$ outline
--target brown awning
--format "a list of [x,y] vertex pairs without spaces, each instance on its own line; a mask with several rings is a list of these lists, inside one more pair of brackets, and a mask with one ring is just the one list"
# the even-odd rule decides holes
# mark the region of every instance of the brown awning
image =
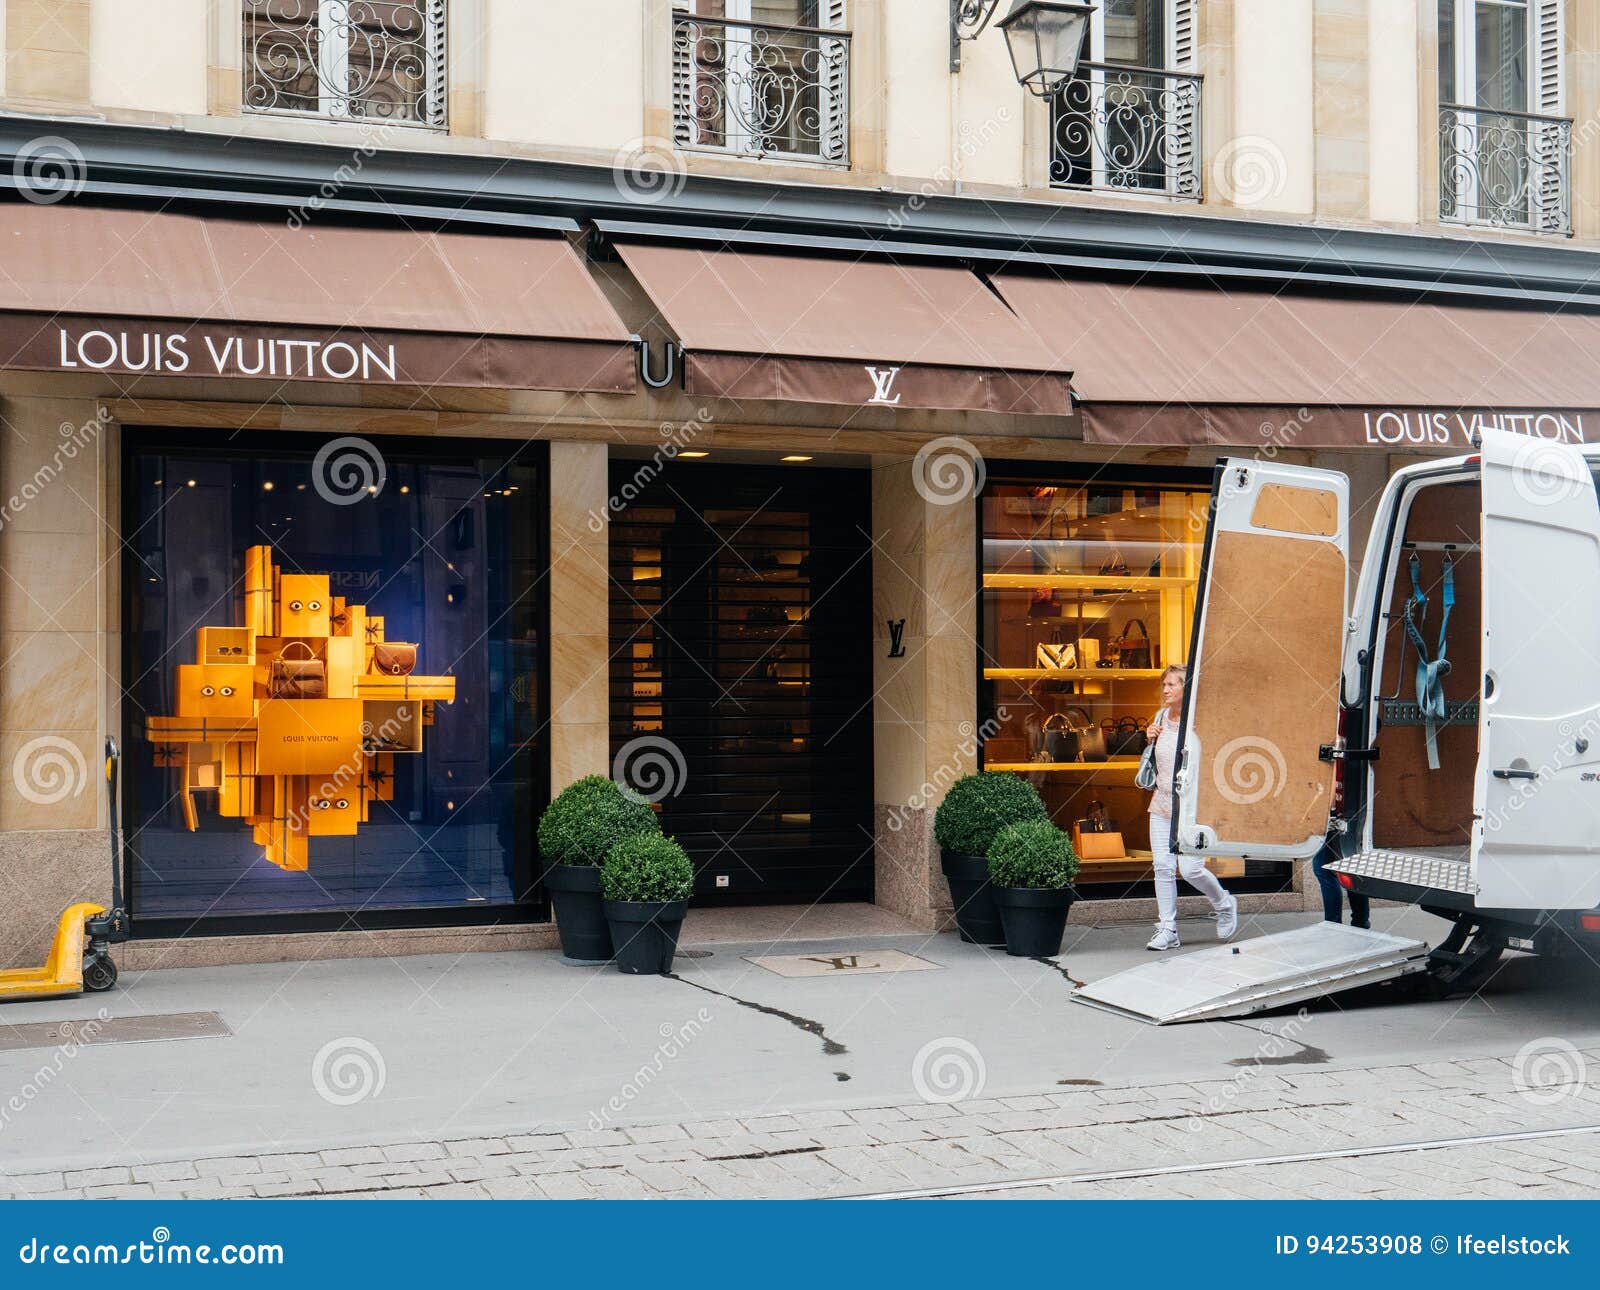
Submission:
[[685,387],[690,394],[711,397],[769,399],[864,406],[985,411],[1066,416],[1071,412],[1071,373],[1063,349],[1046,343],[969,270],[940,266],[903,266],[881,261],[623,242],[618,251],[685,350]]
[[81,206],[0,205],[0,367],[457,386],[633,392],[636,368],[627,330],[568,242],[554,235],[503,236],[312,225],[293,230],[283,223]]
[[1112,444],[1199,444],[1464,450],[1475,428],[1495,425],[1545,437],[1582,440],[1587,427],[1600,437],[1600,317],[1570,313],[1194,287],[1076,281],[1004,272],[993,283],[1010,305],[1072,358],[1087,440]]

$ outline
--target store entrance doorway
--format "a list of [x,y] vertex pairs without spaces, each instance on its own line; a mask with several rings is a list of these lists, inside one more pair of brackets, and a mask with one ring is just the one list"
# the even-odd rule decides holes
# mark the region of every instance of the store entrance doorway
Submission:
[[867,471],[618,461],[613,465],[612,496],[630,499],[610,523],[610,712],[613,773],[659,803],[663,828],[682,843],[696,863],[696,901],[726,904],[871,899],[873,890],[870,491]]

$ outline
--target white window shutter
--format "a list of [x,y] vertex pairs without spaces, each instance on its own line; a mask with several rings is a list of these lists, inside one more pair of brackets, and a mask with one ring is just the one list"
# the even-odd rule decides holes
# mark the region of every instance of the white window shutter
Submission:
[[672,21],[671,50],[672,66],[673,141],[681,147],[695,144],[697,134],[694,101],[694,44],[695,28],[691,25],[683,25],[680,20],[683,16],[693,14],[692,5],[685,0],[674,0],[671,17]]
[[1197,0],[1170,0],[1168,25],[1172,70],[1191,71],[1195,68],[1198,41],[1197,28]]
[[[849,40],[819,37],[818,97],[819,101],[819,159],[838,164],[849,164],[849,118],[850,44]],[[818,26],[828,31],[848,31],[848,0],[818,0]]]
[[[1197,200],[1202,196],[1199,135],[1201,118],[1200,83],[1178,78],[1169,78],[1167,86],[1167,127],[1173,131],[1171,146],[1166,151],[1170,158],[1167,180],[1168,192],[1174,196]],[[1197,0],[1167,0],[1167,26],[1170,61],[1167,71],[1193,74],[1198,64],[1198,25]]]
[[[1565,122],[1530,121],[1530,161],[1537,169],[1533,192],[1535,229],[1560,234],[1571,232],[1570,199],[1571,141],[1570,126]],[[1559,118],[1565,116],[1565,0],[1534,0],[1533,12],[1535,57],[1534,109],[1539,115]]]
[[448,16],[446,0],[424,0],[424,20],[426,24],[426,55],[427,61],[425,99],[423,107],[425,121],[432,126],[443,129],[448,123],[448,51],[447,30]]
[[1562,115],[1565,110],[1564,76],[1565,48],[1564,16],[1565,0],[1535,0],[1534,21],[1535,25],[1536,75],[1535,112],[1547,115]]

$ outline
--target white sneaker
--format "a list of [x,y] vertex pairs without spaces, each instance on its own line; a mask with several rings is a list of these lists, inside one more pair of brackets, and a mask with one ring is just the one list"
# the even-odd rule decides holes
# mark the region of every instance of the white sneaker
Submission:
[[1238,922],[1238,902],[1236,897],[1227,893],[1225,905],[1217,911],[1217,935],[1219,940],[1227,941],[1236,933]]
[[1181,942],[1175,931],[1163,930],[1158,929],[1147,944],[1146,949],[1152,951],[1162,951],[1180,948]]

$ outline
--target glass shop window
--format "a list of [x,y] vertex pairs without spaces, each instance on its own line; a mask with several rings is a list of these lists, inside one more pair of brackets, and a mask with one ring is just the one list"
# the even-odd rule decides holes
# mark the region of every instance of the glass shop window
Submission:
[[199,920],[286,920],[308,926],[487,920],[531,905],[533,831],[547,783],[543,523],[543,457],[423,453],[408,445],[350,440],[220,450],[198,439],[139,439],[130,433],[125,468],[125,819],[134,918],[154,933],[187,931]]
[[[1147,794],[1133,784],[1147,726],[1160,707],[1160,676],[1166,665],[1187,663],[1209,494],[1203,486],[992,478],[981,499],[982,573],[980,644],[983,767],[1023,774],[1038,788],[1058,826],[1073,833],[1082,862],[1078,884],[1084,896],[1109,898],[1148,893],[1151,877]],[[1221,859],[1210,865],[1237,890],[1275,890],[1282,886],[1290,868],[1266,862]]]

